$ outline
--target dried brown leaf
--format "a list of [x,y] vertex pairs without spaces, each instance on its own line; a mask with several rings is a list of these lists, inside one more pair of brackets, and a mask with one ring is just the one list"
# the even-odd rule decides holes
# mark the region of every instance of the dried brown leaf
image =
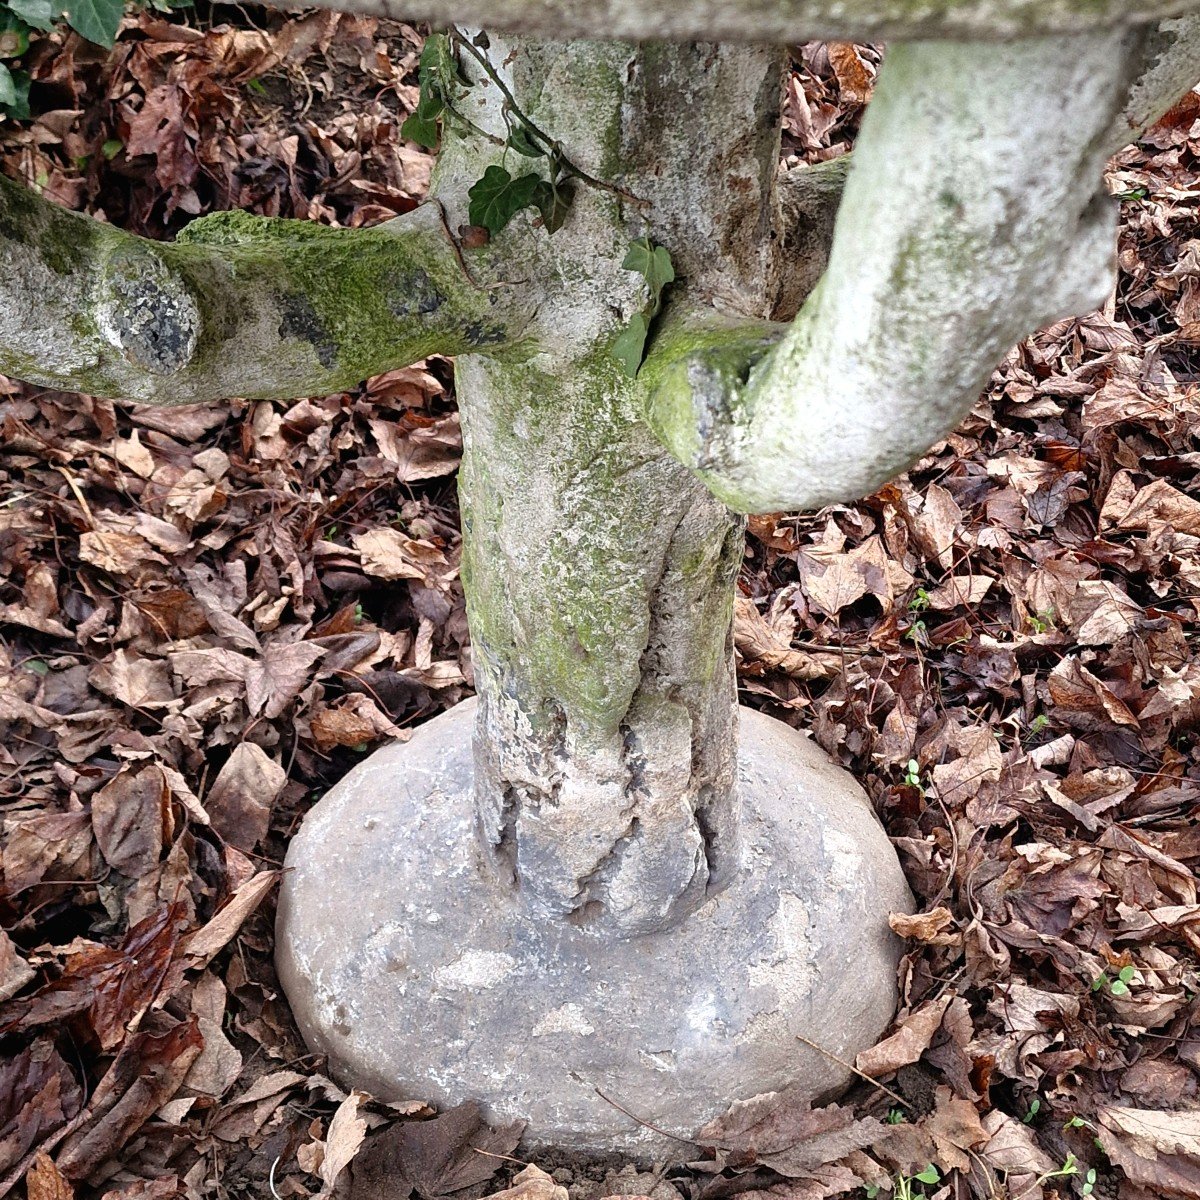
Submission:
[[187,939],[185,953],[190,968],[205,966],[236,934],[250,914],[254,911],[279,879],[280,871],[267,871],[254,876],[242,884],[211,920]]
[[213,827],[225,841],[244,851],[252,851],[267,833],[272,806],[287,781],[286,772],[260,746],[252,742],[241,742],[236,746],[219,773],[204,801],[204,806]]
[[917,1062],[931,1044],[953,995],[948,992],[937,1000],[924,1003],[902,1019],[897,1030],[875,1046],[859,1054],[855,1061],[856,1070],[873,1078],[897,1071],[900,1067]]
[[39,1152],[36,1156],[33,1164],[26,1177],[27,1200],[74,1200],[74,1189],[69,1181],[45,1152]]
[[469,1102],[443,1113],[431,1121],[400,1122],[371,1136],[353,1163],[350,1200],[395,1200],[413,1191],[427,1200],[431,1200],[488,1181],[517,1146],[524,1127],[523,1121],[493,1129],[486,1124],[477,1104]]
[[1111,1160],[1119,1166],[1130,1180],[1151,1190],[1154,1195],[1165,1197],[1185,1197],[1192,1200],[1200,1196],[1200,1111],[1172,1112],[1109,1106],[1099,1110],[1099,1141]]

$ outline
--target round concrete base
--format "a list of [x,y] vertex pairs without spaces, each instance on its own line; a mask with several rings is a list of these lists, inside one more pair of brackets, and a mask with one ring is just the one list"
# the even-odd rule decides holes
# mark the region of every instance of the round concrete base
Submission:
[[[308,1045],[328,1055],[334,1076],[384,1099],[420,1098],[442,1106],[477,1098],[497,1120],[525,1119],[530,1143],[583,1151],[684,1157],[687,1150],[649,1127],[686,1138],[735,1100],[790,1086],[819,1098],[847,1085],[850,1074],[837,1065],[875,1042],[894,1014],[899,946],[887,924],[889,911],[910,910],[911,899],[894,852],[857,783],[806,738],[779,722],[743,709],[740,748],[743,870],[731,885],[674,929],[629,940],[610,939],[525,911],[518,891],[498,885],[475,842],[472,813],[472,701],[419,728],[411,741],[381,749],[354,770],[309,813],[287,856],[278,920],[277,967]],[[796,1035],[820,1045],[832,1058],[809,1049]]]

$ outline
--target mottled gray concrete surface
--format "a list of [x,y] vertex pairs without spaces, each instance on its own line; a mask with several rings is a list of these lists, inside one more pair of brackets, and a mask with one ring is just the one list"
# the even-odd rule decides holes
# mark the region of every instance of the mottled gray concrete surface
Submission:
[[278,969],[299,1024],[313,1049],[326,1052],[335,1076],[384,1098],[417,1097],[445,1106],[476,1097],[499,1119],[526,1118],[531,1142],[571,1148],[679,1156],[682,1150],[616,1108],[684,1138],[735,1100],[793,1084],[823,1095],[848,1083],[847,1073],[797,1040],[801,1034],[847,1062],[881,1035],[894,1012],[898,944],[888,929],[887,915],[912,903],[895,855],[857,783],[800,733],[743,709],[740,776],[743,810],[741,869],[729,887],[669,931],[622,940],[525,913],[519,891],[494,881],[473,832],[471,763],[472,701],[423,726],[410,742],[384,748],[352,772],[311,811],[289,851],[279,913]]

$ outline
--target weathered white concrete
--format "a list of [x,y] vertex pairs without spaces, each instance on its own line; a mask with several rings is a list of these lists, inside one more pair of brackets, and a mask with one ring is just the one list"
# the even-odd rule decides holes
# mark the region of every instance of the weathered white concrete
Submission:
[[875,1041],[894,1013],[898,948],[886,916],[912,904],[895,855],[858,784],[800,733],[750,710],[742,710],[740,786],[743,822],[740,863],[728,886],[672,930],[628,939],[597,935],[526,906],[520,887],[497,877],[474,835],[470,742],[476,705],[470,701],[420,728],[410,742],[378,750],[312,809],[288,853],[279,913],[278,971],[309,1045],[328,1054],[334,1074],[383,1098],[418,1097],[443,1105],[479,1098],[497,1119],[525,1118],[530,1141],[580,1149],[682,1157],[686,1150],[622,1113],[611,1101],[658,1128],[686,1138],[732,1101],[789,1085],[825,1095],[848,1082],[848,1074],[797,1040],[800,1033],[846,1062]]
[[889,41],[907,37],[995,39],[1050,33],[1082,33],[1096,28],[1133,25],[1196,10],[1196,0],[671,0],[653,5],[642,0],[417,0],[322,0],[325,6],[404,19],[427,21],[436,27],[458,22],[565,37],[613,37],[633,40],[694,39],[767,42],[781,44],[819,38]]

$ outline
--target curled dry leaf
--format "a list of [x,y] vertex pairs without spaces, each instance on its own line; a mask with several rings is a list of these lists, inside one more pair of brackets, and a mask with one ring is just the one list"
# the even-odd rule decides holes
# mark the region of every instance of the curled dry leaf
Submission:
[[86,1179],[97,1166],[118,1155],[133,1134],[161,1107],[175,1095],[204,1044],[197,1019],[193,1017],[162,1033],[138,1033],[117,1057],[89,1101],[86,1119],[63,1141],[55,1160],[63,1174],[75,1181]]
[[4,930],[0,928],[0,1003],[10,998],[35,978],[35,972],[21,955],[17,948]]
[[1118,523],[1122,529],[1148,530],[1152,524],[1159,523],[1169,526],[1178,532],[1200,537],[1200,501],[1182,492],[1163,479],[1158,479],[1138,492]]
[[364,1140],[367,1129],[366,1120],[359,1115],[359,1107],[368,1097],[360,1091],[352,1091],[338,1107],[329,1125],[320,1172],[323,1185],[321,1196],[326,1197],[330,1195],[341,1173],[358,1152]]
[[353,1163],[350,1200],[396,1200],[415,1192],[425,1200],[433,1200],[486,1182],[497,1172],[506,1157],[515,1150],[524,1128],[524,1122],[493,1128],[487,1125],[477,1104],[469,1102],[445,1112],[430,1121],[401,1121],[372,1135]]
[[74,1200],[74,1190],[70,1182],[45,1152],[38,1152],[26,1177],[27,1200]]
[[917,1062],[930,1045],[954,996],[947,992],[937,1000],[926,1002],[903,1018],[896,1031],[872,1048],[859,1054],[854,1062],[857,1071],[874,1078],[894,1072],[901,1067]]
[[[492,1200],[568,1200],[568,1191],[544,1171],[531,1163],[515,1175],[510,1186],[492,1194]],[[649,1200],[649,1198],[627,1197],[624,1200]]]
[[280,871],[267,871],[254,876],[242,884],[209,922],[188,937],[184,952],[189,968],[203,967],[235,936],[248,916],[254,911],[279,879]]
[[746,666],[751,667],[760,664],[767,670],[778,671],[797,679],[814,680],[833,678],[842,669],[843,657],[835,652],[792,649],[789,638],[776,631],[764,620],[751,600],[740,595],[735,598],[734,633],[735,645]]
[[449,565],[444,553],[430,541],[408,537],[395,528],[381,528],[353,535],[352,540],[361,557],[363,568],[369,575],[388,580],[411,579],[420,580],[428,586],[436,588]]
[[954,916],[946,907],[938,907],[928,912],[916,914],[893,913],[889,915],[889,924],[893,931],[902,937],[926,943],[947,945],[954,944],[959,940],[957,935],[945,935],[944,931],[954,923]]
[[166,562],[163,556],[154,551],[148,542],[138,535],[107,530],[96,530],[83,533],[79,541],[79,555],[81,559],[111,574],[121,576],[130,574],[153,563],[161,564]]
[[1190,1200],[1200,1197],[1200,1111],[1171,1112],[1111,1106],[1099,1111],[1099,1141],[1111,1160],[1118,1165],[1131,1181],[1144,1187],[1156,1196],[1186,1198]]
[[164,848],[172,837],[171,793],[163,773],[156,765],[147,765],[138,770],[126,768],[96,793],[92,803],[92,821],[97,843],[105,860],[113,869],[133,878],[141,878],[157,866]]
[[887,1133],[883,1124],[871,1118],[856,1119],[853,1110],[833,1104],[814,1110],[808,1101],[791,1092],[772,1092],[734,1103],[726,1113],[705,1125],[694,1137],[699,1145],[716,1147],[733,1166],[747,1167],[758,1163],[792,1179],[875,1144]]
[[49,1038],[37,1040],[23,1050],[0,1061],[0,1179],[24,1159],[31,1150],[75,1118],[83,1104],[83,1091]]
[[384,737],[405,737],[404,732],[387,717],[369,697],[359,694],[349,694],[334,704],[316,711],[311,722],[313,739],[319,750],[326,754],[336,746],[354,747],[375,742]]
[[81,1013],[105,1050],[114,1050],[169,983],[179,939],[187,919],[183,904],[165,905],[133,927],[117,947],[93,946],[69,954],[61,977],[45,985],[27,997],[9,1002],[0,1016],[0,1032],[18,1032],[52,1025]]

